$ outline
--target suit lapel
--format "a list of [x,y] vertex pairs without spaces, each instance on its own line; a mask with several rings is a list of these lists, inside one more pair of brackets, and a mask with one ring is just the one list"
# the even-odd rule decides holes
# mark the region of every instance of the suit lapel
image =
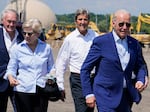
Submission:
[[125,70],[129,68],[130,66],[128,65],[133,65],[130,63],[132,63],[135,57],[134,45],[132,40],[131,37],[127,37],[128,49],[129,55],[130,53],[130,58],[127,66]]
[[110,46],[112,50],[111,51],[113,52],[114,56],[115,57],[117,61],[116,60],[117,64],[116,63],[117,67],[119,64],[119,67],[122,71],[122,68],[120,60],[117,49],[115,41],[112,33],[109,33],[112,35],[109,36],[110,40],[109,38],[110,42],[110,45],[112,46]]
[[6,46],[4,40],[3,31],[1,27],[0,29],[0,48],[4,48],[3,49],[5,48],[6,50]]
[[[3,30],[2,28],[0,28],[0,54],[4,54],[0,56],[1,60],[3,59],[3,61],[6,60],[8,61],[9,60],[9,55],[4,41]],[[1,52],[3,52],[1,53]],[[5,57],[5,58],[4,57]],[[3,59],[4,58],[4,59]]]

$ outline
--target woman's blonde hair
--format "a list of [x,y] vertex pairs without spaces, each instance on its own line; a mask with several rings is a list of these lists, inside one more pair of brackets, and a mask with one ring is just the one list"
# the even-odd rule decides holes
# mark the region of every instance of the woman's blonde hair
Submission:
[[39,33],[42,33],[42,23],[39,21],[41,20],[39,20],[35,18],[36,19],[30,19],[23,23],[22,28],[25,29],[23,28],[27,28],[31,27],[33,31],[33,32],[41,34]]

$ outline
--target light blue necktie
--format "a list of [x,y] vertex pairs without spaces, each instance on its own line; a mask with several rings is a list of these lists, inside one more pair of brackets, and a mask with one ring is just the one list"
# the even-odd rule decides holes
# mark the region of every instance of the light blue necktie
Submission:
[[121,57],[124,57],[126,53],[126,50],[124,45],[124,41],[122,40],[121,39],[120,46],[120,51],[119,55],[121,55]]
[[118,45],[119,49],[118,47],[118,52],[120,60],[123,70],[125,70],[126,66],[128,62],[127,58],[128,60],[128,49],[126,40],[119,39],[119,47]]

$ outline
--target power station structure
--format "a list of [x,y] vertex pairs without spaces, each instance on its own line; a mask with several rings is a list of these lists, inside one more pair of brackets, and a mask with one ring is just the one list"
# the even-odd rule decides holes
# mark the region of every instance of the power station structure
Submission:
[[48,5],[43,2],[41,1],[43,0],[10,0],[10,1],[6,7],[4,8],[7,9],[11,9],[9,8],[17,10],[18,13],[20,18],[20,22],[24,22],[26,20],[31,18],[35,18],[39,19],[42,23],[44,29],[48,28],[49,27],[51,23],[56,23],[57,21],[56,15],[55,14]]

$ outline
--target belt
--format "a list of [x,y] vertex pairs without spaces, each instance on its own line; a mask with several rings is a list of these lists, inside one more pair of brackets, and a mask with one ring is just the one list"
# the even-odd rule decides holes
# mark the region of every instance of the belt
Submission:
[[81,76],[80,75],[79,73],[71,72],[72,76],[73,75]]
[[[71,72],[72,76],[73,75],[81,76],[80,75],[79,73]],[[90,76],[91,78],[95,77],[95,73],[91,73]]]

